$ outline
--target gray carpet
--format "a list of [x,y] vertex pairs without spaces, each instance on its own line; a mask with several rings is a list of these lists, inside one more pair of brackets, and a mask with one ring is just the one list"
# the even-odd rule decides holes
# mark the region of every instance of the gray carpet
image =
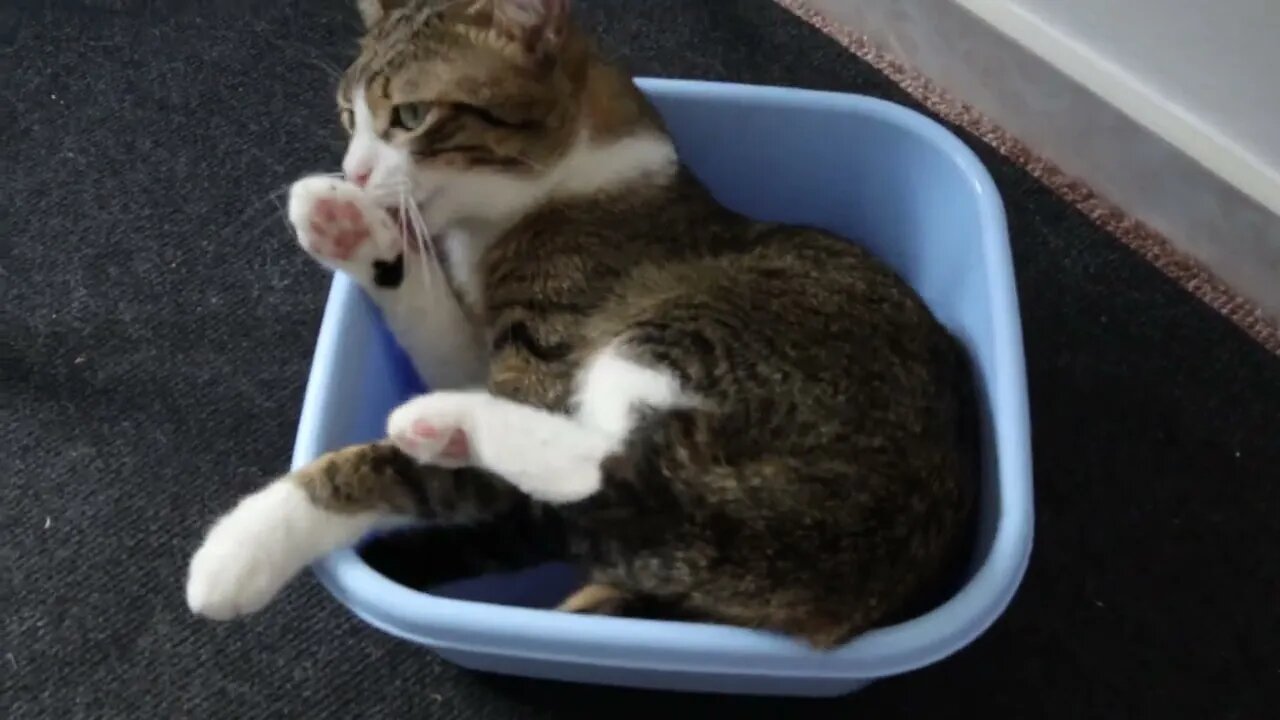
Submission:
[[[270,198],[299,172],[336,167],[341,141],[324,63],[341,65],[353,46],[354,14],[343,0],[216,3],[172,0],[6,0],[0,7],[0,611],[0,718],[429,717],[452,719],[645,717],[718,708],[746,718],[793,712],[802,717],[1128,717],[1261,718],[1280,703],[1280,442],[1280,362],[1021,172],[976,143],[1010,205],[1032,391],[1038,512],[1037,547],[1025,586],[1005,617],[971,648],[937,666],[838,701],[801,703],[674,696],[477,677],[356,622],[308,577],[260,617],[230,626],[196,622],[180,598],[184,563],[208,520],[265,477],[285,468],[327,277],[295,249]],[[582,15],[638,73],[794,85],[906,99],[890,82],[766,0],[580,0]]]

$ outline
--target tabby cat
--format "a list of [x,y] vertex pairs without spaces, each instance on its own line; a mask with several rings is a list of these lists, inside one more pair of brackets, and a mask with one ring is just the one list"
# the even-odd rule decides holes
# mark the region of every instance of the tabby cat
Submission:
[[322,262],[359,280],[435,391],[410,400],[389,415],[386,440],[339,449],[249,495],[214,525],[190,564],[186,600],[197,614],[223,620],[259,610],[308,563],[379,528],[415,519],[466,525],[518,513],[553,518],[564,533],[564,552],[589,572],[589,583],[564,601],[562,610],[616,614],[632,603],[656,603],[686,617],[776,631],[828,649],[897,616],[936,581],[952,554],[963,553],[975,488],[970,385],[962,349],[903,281],[854,244],[814,229],[753,222],[721,206],[680,163],[660,118],[625,73],[603,59],[569,18],[568,0],[359,0],[367,31],[358,57],[341,78],[337,103],[350,138],[342,177],[307,177],[292,186],[288,212],[303,247]]

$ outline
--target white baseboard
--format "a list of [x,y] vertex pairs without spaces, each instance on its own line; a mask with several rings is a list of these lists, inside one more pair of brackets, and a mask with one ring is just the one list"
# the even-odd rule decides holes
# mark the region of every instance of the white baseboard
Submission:
[[952,0],[1069,77],[1194,159],[1275,213],[1280,215],[1280,175],[1234,141],[1180,106],[1167,100],[1125,68],[1100,55],[1091,47],[1047,24],[1042,18],[1007,0]]
[[1241,294],[1257,302],[1272,318],[1280,318],[1280,176],[1213,128],[1155,94],[1123,69],[1006,0],[805,0],[814,9],[870,39],[877,46],[921,72],[954,97],[972,106],[1064,171],[1080,179],[1135,218],[1147,223]]

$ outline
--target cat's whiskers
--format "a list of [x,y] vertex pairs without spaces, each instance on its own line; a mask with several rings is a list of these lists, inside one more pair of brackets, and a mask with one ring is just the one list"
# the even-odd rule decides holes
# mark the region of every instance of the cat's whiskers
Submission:
[[410,202],[407,209],[407,214],[424,246],[425,254],[429,254],[431,259],[437,270],[444,271],[440,264],[443,258],[440,248],[436,246],[434,238],[423,217],[416,203]]
[[[408,257],[412,257],[413,253],[411,246],[412,241],[406,225],[410,222],[409,209],[412,204],[407,190],[402,190],[400,194],[398,216],[401,223],[401,235],[407,262]],[[428,251],[424,244],[418,251],[422,268],[422,282],[425,289],[431,282],[431,267],[427,257]]]
[[419,251],[423,274],[423,283],[428,284],[435,281],[443,280],[443,269],[440,263],[440,258],[430,233],[416,205],[412,200],[409,193],[405,190],[400,196],[399,214],[402,224],[402,235],[404,239],[406,252],[410,251],[409,244],[411,240],[403,223],[412,223],[414,227],[414,233],[421,244]]
[[406,206],[406,193],[401,191],[398,197],[396,218],[400,225],[401,252],[407,254],[411,253],[410,241],[407,227]]
[[[293,229],[289,222],[285,208],[281,201],[289,192],[294,183],[290,182],[279,186],[269,191],[262,197],[248,204],[243,213],[223,229],[223,233],[236,233],[241,232],[241,226],[246,225],[254,220],[260,210],[268,203],[274,204],[278,212],[274,213],[257,224],[249,236],[254,237],[264,229],[270,222],[278,217],[284,224],[291,234]],[[340,178],[344,176],[342,172],[316,171],[303,175]]]
[[539,172],[546,172],[548,168],[526,157],[517,155],[511,155],[510,157]]
[[411,188],[407,182],[401,181],[380,183],[366,189],[366,195],[377,204],[385,207],[398,206],[404,202],[405,195],[411,192]]
[[269,192],[264,196],[250,203],[239,216],[222,229],[223,233],[230,234],[243,232],[243,228],[259,217],[259,212],[269,203],[275,204],[280,213],[268,213],[268,217],[257,222],[249,237],[254,237],[258,234],[269,224],[278,217],[288,226],[287,218],[279,200],[288,192],[290,185],[286,184]]
[[[263,234],[265,230],[279,219],[283,219],[287,228],[289,223],[282,212],[278,214],[274,213],[270,214],[250,230],[244,232],[241,237],[241,241],[246,240],[251,241]],[[223,232],[227,234],[241,234],[241,231],[233,226],[229,226]]]
[[301,60],[323,71],[330,80],[337,82],[341,80],[343,72],[336,64],[321,57],[313,48],[300,44],[274,37],[263,28],[263,35],[283,50],[288,54],[296,55]]

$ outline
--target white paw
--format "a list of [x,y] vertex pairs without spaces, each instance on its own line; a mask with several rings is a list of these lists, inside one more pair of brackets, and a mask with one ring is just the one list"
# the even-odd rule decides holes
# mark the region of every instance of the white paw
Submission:
[[228,620],[260,610],[294,577],[312,561],[346,543],[354,542],[371,523],[368,515],[344,515],[327,511],[315,506],[302,487],[288,478],[271,483],[259,491],[242,499],[238,505],[217,521],[191,560],[186,584],[186,601],[193,613],[215,620]]
[[359,187],[344,180],[327,176],[309,176],[296,181],[289,190],[288,217],[304,250],[326,265],[344,270],[354,266],[366,266],[377,260],[389,260],[399,252],[400,236],[390,215],[374,205]]
[[473,420],[480,404],[488,399],[488,394],[476,392],[434,392],[417,397],[399,406],[389,415],[386,434],[397,447],[420,463],[446,467],[461,467],[471,464],[473,456]]

